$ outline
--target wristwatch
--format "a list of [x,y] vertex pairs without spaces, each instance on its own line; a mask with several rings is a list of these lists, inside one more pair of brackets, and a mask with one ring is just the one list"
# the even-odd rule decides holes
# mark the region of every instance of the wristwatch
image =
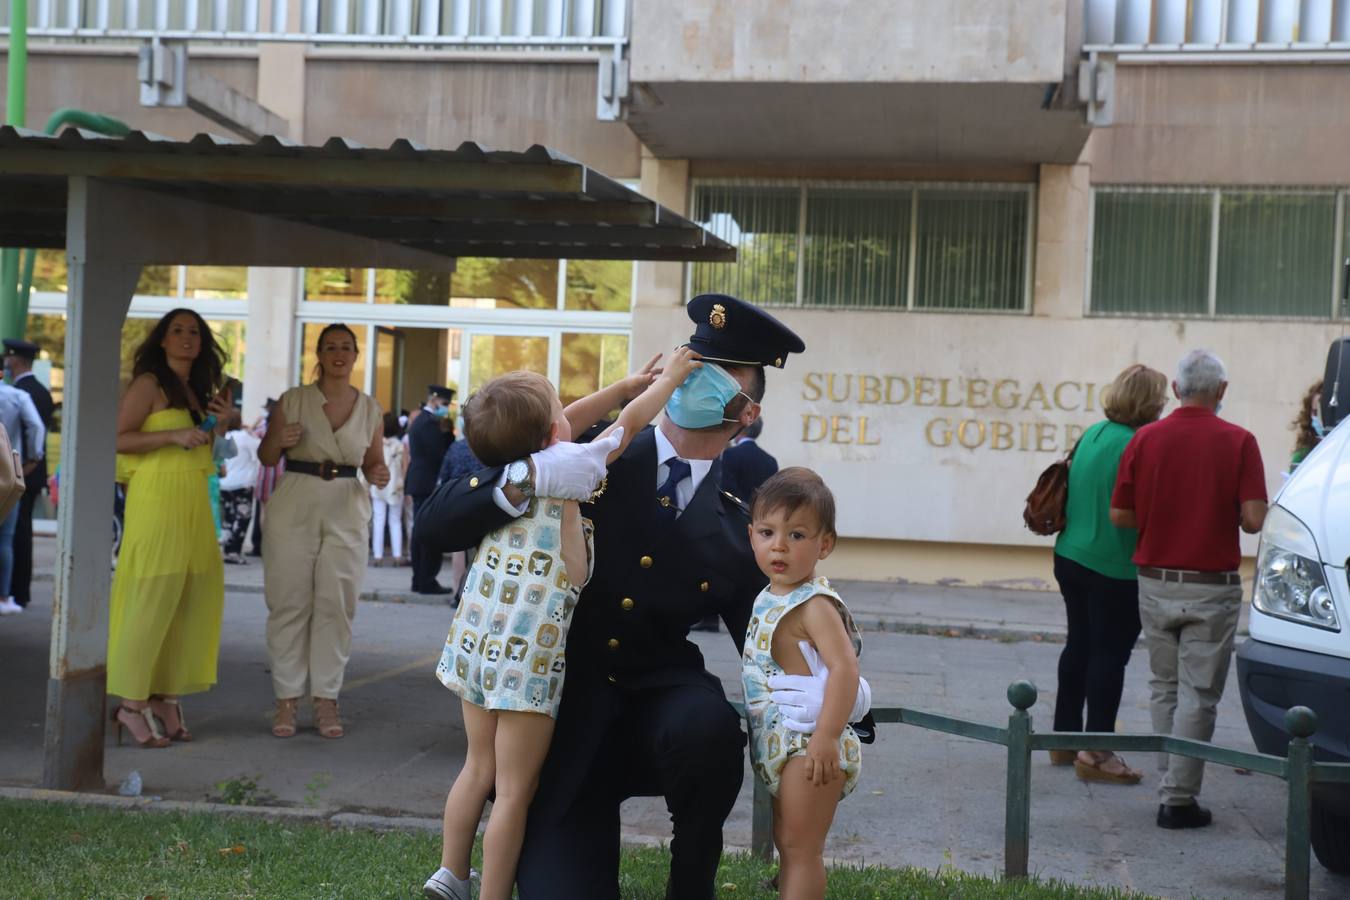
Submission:
[[535,493],[535,487],[531,477],[530,467],[526,460],[517,460],[507,465],[505,471],[507,484],[514,486],[528,499],[533,497]]

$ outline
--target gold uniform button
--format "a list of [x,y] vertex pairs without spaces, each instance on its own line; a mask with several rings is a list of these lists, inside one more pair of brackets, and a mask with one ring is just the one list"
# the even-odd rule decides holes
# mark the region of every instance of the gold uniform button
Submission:
[[700,584],[699,588],[701,592],[706,592],[710,589],[710,585],[708,581],[704,581]]
[[653,564],[653,557],[645,555],[640,558],[639,563],[642,568],[650,568]]
[[612,674],[606,677],[609,683],[617,683],[617,678]]
[[626,611],[632,610],[634,608],[635,604],[632,598],[623,598],[621,602],[621,608]]
[[479,485],[479,480],[477,476],[475,476],[470,478],[469,484],[470,488],[475,488]]
[[607,643],[610,650],[617,650],[620,644],[619,640],[615,638],[610,638]]

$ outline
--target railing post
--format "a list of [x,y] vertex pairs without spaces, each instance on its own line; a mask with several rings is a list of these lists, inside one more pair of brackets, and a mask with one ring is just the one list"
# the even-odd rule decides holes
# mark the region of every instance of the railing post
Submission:
[[1317,729],[1317,717],[1311,709],[1297,705],[1285,713],[1285,728],[1292,735],[1288,748],[1286,767],[1288,798],[1286,833],[1285,896],[1288,900],[1306,900],[1309,894],[1310,868],[1310,795],[1312,767],[1312,748],[1308,739]]
[[1036,702],[1038,691],[1030,681],[1018,681],[1011,684],[1007,691],[1008,700],[1015,708],[1009,718],[1007,749],[1005,844],[1005,878],[1022,878],[1028,874],[1029,856],[1030,797],[1030,763],[1031,759],[1030,738],[1032,720],[1027,710]]
[[772,862],[774,855],[772,797],[766,785],[752,770],[751,776],[753,780],[752,835],[752,855],[765,862]]

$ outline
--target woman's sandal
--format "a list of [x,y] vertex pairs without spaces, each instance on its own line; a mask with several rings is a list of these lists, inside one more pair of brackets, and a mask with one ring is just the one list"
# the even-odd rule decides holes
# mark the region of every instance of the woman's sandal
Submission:
[[297,730],[297,714],[298,698],[277,698],[271,733],[277,738],[288,738],[294,736]]
[[[193,737],[186,725],[181,705],[177,698],[153,697],[150,702],[150,707],[164,724],[164,729],[170,741],[191,742]],[[156,705],[163,705],[157,710]]]
[[337,699],[325,698],[314,698],[314,705],[315,725],[321,736],[325,738],[340,738],[344,736],[344,729],[339,714]]
[[1073,764],[1077,758],[1077,751],[1071,750],[1048,750],[1051,764],[1055,766],[1068,766]]
[[167,748],[171,742],[160,729],[159,723],[148,705],[139,709],[120,704],[111,713],[110,720],[116,724],[116,744],[121,747],[123,729],[130,733],[136,744],[143,748]]
[[1130,768],[1119,755],[1111,753],[1103,758],[1086,758],[1079,756],[1074,762],[1074,768],[1079,779],[1084,781],[1128,785],[1138,784],[1144,778],[1141,771]]

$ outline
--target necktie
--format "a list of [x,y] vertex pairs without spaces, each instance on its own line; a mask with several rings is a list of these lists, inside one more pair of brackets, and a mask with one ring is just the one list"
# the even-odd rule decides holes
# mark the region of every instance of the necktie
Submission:
[[691,467],[688,462],[677,457],[672,457],[667,463],[669,475],[657,491],[657,497],[662,517],[667,525],[672,524],[675,520],[681,508],[676,491],[678,484],[691,474]]

